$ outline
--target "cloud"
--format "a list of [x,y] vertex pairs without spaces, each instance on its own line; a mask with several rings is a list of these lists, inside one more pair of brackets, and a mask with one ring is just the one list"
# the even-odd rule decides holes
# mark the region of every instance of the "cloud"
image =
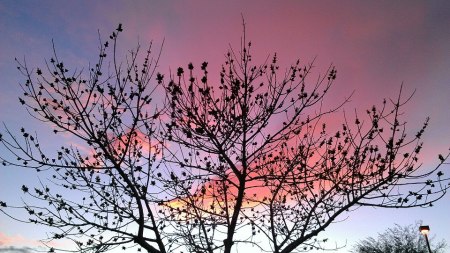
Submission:
[[29,247],[18,247],[11,246],[7,247],[0,247],[0,253],[26,253],[37,252],[37,250]]
[[0,246],[7,246],[12,247],[15,245],[22,245],[33,246],[37,246],[41,245],[37,240],[33,240],[26,238],[19,234],[15,235],[10,235],[0,232]]
[[65,241],[52,241],[44,243],[38,240],[33,239],[25,237],[20,234],[10,235],[0,232],[0,253],[21,252],[25,253],[26,252],[45,252],[49,249],[46,247],[65,248],[65,249],[70,248],[69,244]]

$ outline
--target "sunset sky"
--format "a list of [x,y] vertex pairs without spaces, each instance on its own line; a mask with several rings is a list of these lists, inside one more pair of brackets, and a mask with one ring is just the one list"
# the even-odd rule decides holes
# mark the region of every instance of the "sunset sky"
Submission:
[[[419,129],[427,116],[432,119],[425,135],[422,160],[424,169],[438,163],[437,154],[447,152],[450,147],[450,1],[237,1],[86,1],[29,1],[8,0],[0,2],[0,131],[4,131],[4,124],[14,132],[23,126],[38,133],[42,141],[48,138],[47,149],[64,145],[64,138],[54,138],[46,126],[31,118],[17,100],[21,93],[19,85],[24,79],[16,69],[14,58],[25,59],[30,67],[42,66],[52,53],[52,38],[59,56],[73,68],[87,68],[88,63],[96,60],[98,45],[98,32],[105,37],[122,22],[124,29],[119,42],[122,49],[131,49],[138,42],[146,46],[151,40],[157,51],[164,44],[158,71],[166,74],[192,62],[197,65],[208,60],[211,75],[216,74],[230,45],[238,48],[242,32],[242,15],[245,19],[248,39],[253,42],[253,62],[263,62],[269,54],[277,53],[282,68],[299,59],[305,64],[315,59],[315,74],[320,74],[331,64],[336,65],[338,76],[329,98],[330,103],[338,103],[354,91],[354,95],[344,110],[353,113],[355,109],[363,112],[373,104],[380,104],[384,98],[395,98],[403,82],[405,95],[415,91],[415,96],[405,110],[405,116],[411,129]],[[331,242],[328,246],[348,246],[336,252],[347,252],[355,242],[378,233],[395,224],[408,225],[420,220],[431,227],[431,234],[450,243],[450,193],[431,208],[408,209],[404,210],[361,208],[341,218],[342,222],[331,226],[320,237],[328,237]],[[37,247],[37,240],[45,237],[45,230],[39,227],[18,223],[0,213],[0,247]],[[38,184],[36,172],[12,167],[0,167],[0,200],[20,203],[22,195],[20,188],[22,184]],[[444,170],[450,177],[450,165]]]

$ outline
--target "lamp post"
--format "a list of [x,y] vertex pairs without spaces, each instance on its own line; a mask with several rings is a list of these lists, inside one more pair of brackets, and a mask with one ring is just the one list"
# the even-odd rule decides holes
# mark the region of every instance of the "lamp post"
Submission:
[[429,242],[428,237],[429,232],[430,230],[429,226],[421,226],[420,225],[419,230],[422,235],[424,235],[428,249],[429,253],[432,253]]

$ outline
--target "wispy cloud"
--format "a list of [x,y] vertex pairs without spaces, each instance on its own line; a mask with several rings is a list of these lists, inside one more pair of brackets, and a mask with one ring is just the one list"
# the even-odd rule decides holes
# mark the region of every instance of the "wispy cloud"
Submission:
[[22,246],[33,247],[42,246],[42,245],[39,241],[30,239],[23,236],[19,234],[14,235],[10,235],[0,232],[0,247],[0,252],[2,252],[1,250],[5,249],[7,249],[3,247],[10,247],[10,248],[18,245]]
[[38,240],[28,238],[20,234],[10,235],[0,232],[0,253],[13,253],[43,252],[47,252],[49,247],[53,247],[62,249],[63,248],[67,249],[71,246],[65,241],[52,241],[44,243]]

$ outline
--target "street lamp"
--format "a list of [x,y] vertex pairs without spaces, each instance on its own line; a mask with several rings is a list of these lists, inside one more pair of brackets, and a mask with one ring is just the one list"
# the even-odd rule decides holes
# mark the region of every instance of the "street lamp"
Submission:
[[429,253],[432,253],[429,242],[428,237],[429,232],[430,230],[429,226],[421,226],[420,225],[419,230],[422,235],[424,235],[427,245]]

